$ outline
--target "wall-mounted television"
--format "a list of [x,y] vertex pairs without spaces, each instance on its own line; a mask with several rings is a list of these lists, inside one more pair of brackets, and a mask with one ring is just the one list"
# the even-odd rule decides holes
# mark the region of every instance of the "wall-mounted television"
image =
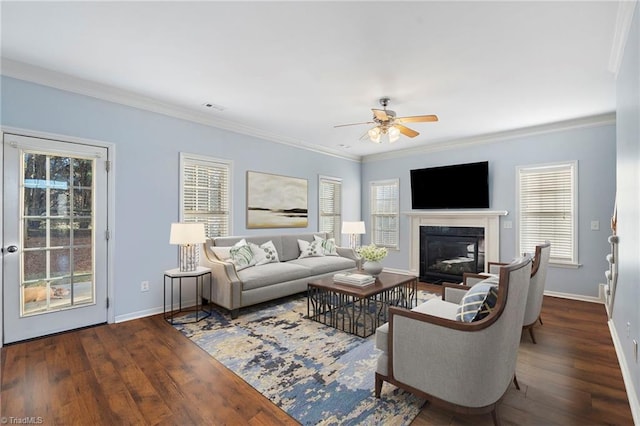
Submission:
[[411,180],[411,193],[412,209],[456,209],[489,208],[489,183],[488,179],[489,171],[488,161],[469,163],[411,170],[410,174]]

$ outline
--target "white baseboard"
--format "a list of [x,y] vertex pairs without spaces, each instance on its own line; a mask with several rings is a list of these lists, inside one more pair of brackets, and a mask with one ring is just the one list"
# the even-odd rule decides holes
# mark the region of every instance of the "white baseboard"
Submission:
[[545,290],[544,295],[548,296],[568,299],[587,302],[594,303],[604,304],[604,301],[599,297],[581,295],[575,294],[550,291]]
[[616,331],[613,321],[609,319],[608,324],[618,359],[625,386],[634,424],[640,425],[640,401],[634,387],[632,373],[626,360],[622,346],[623,346]]
[[[116,316],[115,321],[116,323],[128,321],[146,317],[159,314],[164,312],[164,307],[160,306],[123,315]],[[191,300],[183,301],[182,308],[189,308],[195,306],[196,302],[195,299]],[[176,303],[174,303],[174,310],[178,310],[180,306]]]

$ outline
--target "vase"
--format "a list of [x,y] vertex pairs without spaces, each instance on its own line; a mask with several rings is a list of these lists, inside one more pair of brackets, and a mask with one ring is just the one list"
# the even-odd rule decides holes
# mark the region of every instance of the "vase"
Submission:
[[383,267],[381,263],[377,261],[365,261],[362,267],[365,272],[375,277],[377,277],[383,269]]

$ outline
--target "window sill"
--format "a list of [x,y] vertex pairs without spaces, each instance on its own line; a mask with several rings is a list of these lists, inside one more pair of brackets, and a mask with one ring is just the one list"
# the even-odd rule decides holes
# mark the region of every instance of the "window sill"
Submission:
[[566,263],[554,262],[550,261],[549,264],[550,267],[560,268],[567,269],[577,269],[583,266],[582,264],[576,263]]

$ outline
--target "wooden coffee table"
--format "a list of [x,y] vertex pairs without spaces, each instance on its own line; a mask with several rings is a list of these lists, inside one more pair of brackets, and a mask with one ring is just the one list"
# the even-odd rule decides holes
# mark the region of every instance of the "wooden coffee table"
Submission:
[[375,284],[364,287],[353,286],[334,282],[332,276],[309,282],[307,295],[308,307],[307,314],[308,318],[343,331],[362,337],[367,337],[375,333],[376,328],[387,322],[388,306],[398,306],[410,309],[417,305],[417,277],[409,275],[381,272],[377,278]]

